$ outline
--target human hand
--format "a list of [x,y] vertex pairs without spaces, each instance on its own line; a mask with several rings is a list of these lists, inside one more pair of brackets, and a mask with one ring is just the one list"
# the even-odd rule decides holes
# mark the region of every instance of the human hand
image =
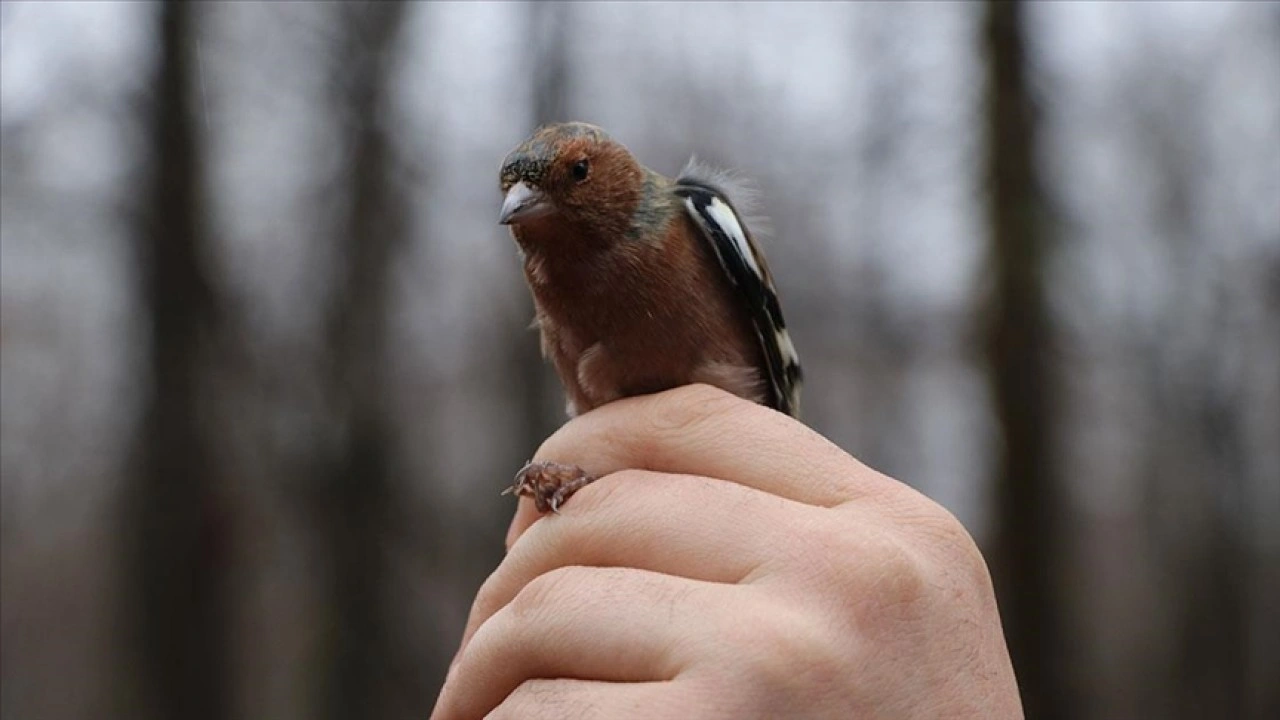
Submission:
[[955,518],[922,494],[861,464],[813,431],[786,416],[703,385],[614,402],[572,420],[545,442],[535,458],[575,464],[602,478],[574,495],[558,515],[541,517],[524,500],[508,534],[509,554],[478,592],[459,652],[431,717],[437,720],[484,718],[851,718],[1020,718],[1022,711],[986,565],[971,538]]

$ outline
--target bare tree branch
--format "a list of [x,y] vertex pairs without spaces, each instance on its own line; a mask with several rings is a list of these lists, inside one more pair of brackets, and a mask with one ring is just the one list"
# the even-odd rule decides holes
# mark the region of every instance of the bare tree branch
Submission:
[[207,242],[201,196],[201,150],[191,108],[195,5],[168,2],[160,8],[159,57],[154,105],[154,162],[149,223],[140,237],[138,261],[140,290],[150,321],[150,387],[139,436],[139,471],[126,505],[127,558],[135,582],[136,600],[127,604],[140,639],[144,677],[139,685],[144,707],[156,717],[212,720],[228,716],[231,692],[228,663],[227,546],[229,535],[226,508],[217,494],[220,480],[217,458],[209,446],[205,424],[206,360],[216,305],[205,260]]

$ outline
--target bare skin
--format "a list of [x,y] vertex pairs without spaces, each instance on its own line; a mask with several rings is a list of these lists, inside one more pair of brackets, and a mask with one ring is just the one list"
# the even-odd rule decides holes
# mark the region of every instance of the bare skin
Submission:
[[524,498],[508,533],[509,554],[477,594],[459,651],[431,718],[438,720],[493,718],[1022,718],[1022,711],[986,565],[972,540],[953,516],[921,494],[862,465],[810,429],[784,415],[706,386],[693,386],[609,404],[574,419],[545,442],[534,459],[582,467],[600,479],[580,489],[557,515],[543,515]]

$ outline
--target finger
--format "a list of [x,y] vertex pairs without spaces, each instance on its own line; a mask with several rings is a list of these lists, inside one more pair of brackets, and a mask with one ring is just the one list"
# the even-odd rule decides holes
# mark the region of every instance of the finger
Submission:
[[566,677],[614,682],[662,681],[674,678],[689,660],[682,654],[714,629],[720,616],[737,595],[731,587],[693,581],[633,569],[569,567],[545,574],[527,585],[514,600],[486,621],[461,651],[446,681],[437,705],[436,718],[481,718],[527,679]]
[[477,594],[464,635],[463,645],[476,628],[507,603],[531,580],[561,566],[627,567],[708,582],[737,584],[780,555],[780,546],[791,542],[795,535],[766,532],[761,528],[794,528],[809,521],[797,515],[824,511],[733,483],[715,479],[632,470],[610,474],[580,491],[553,522],[539,523],[526,532]]
[[505,541],[506,547],[509,551],[523,532],[542,516],[535,506],[531,498],[520,497],[516,512],[506,534]]
[[900,491],[905,486],[865,466],[814,431],[790,417],[706,385],[692,385],[652,395],[627,398],[599,407],[567,423],[542,444],[534,460],[576,464],[598,477],[627,467],[725,479],[810,505],[830,507],[870,495]]
[[569,717],[578,720],[628,720],[632,718],[680,717],[687,713],[690,703],[676,682],[613,683],[562,678],[558,679],[537,679],[525,681],[487,716],[485,720],[562,720]]

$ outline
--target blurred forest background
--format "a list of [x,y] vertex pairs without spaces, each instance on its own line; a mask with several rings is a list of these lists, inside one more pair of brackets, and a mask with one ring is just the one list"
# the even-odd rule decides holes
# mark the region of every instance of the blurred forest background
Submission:
[[498,224],[497,168],[504,154],[542,121],[578,118],[603,125],[654,169],[673,174],[691,153],[754,177],[777,232],[766,246],[807,375],[805,421],[863,460],[920,489],[955,512],[987,551],[1030,718],[1280,718],[1280,5],[1261,3],[614,4],[34,3],[0,4],[0,281],[0,473],[0,718],[422,718],[430,708],[479,583],[498,562],[513,503],[497,493],[563,416],[559,387],[539,358],[513,244]]

